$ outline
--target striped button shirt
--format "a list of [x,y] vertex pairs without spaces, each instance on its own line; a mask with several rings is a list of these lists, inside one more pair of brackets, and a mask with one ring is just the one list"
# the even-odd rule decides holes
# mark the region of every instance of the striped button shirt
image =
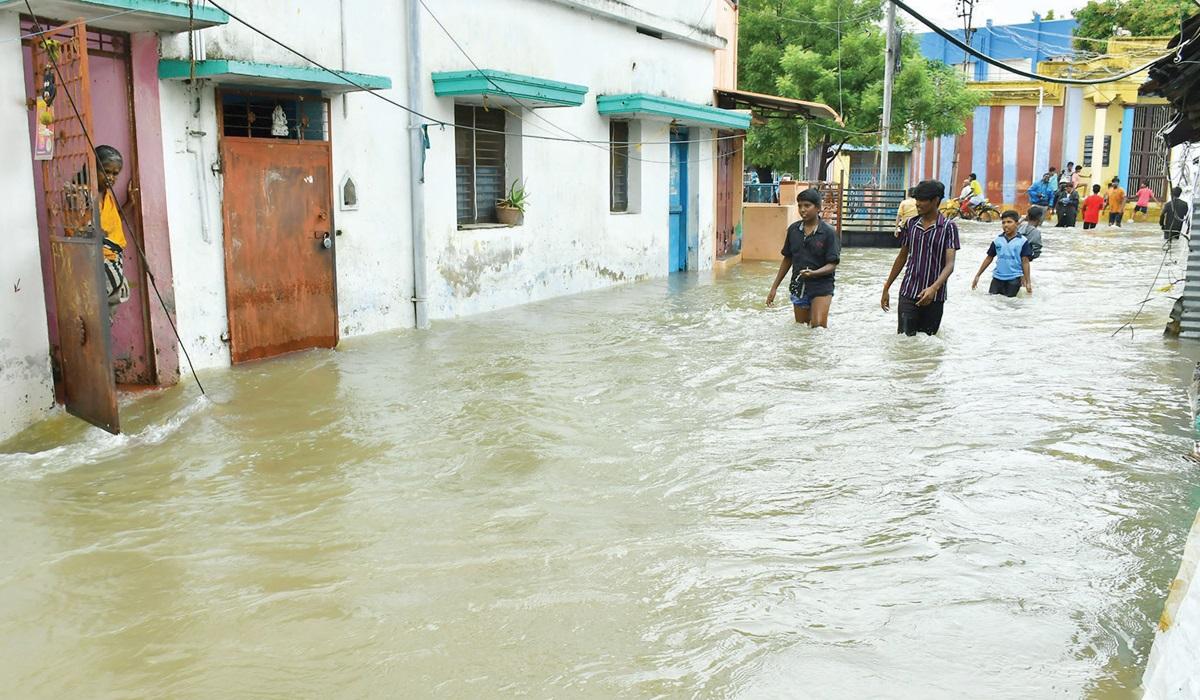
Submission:
[[[934,283],[945,267],[945,250],[950,249],[960,250],[959,232],[955,223],[949,220],[943,215],[939,214],[935,223],[928,228],[921,228],[921,216],[911,218],[904,226],[901,236],[902,245],[907,246],[909,254],[900,292],[900,296],[917,299],[922,291]],[[946,288],[944,284],[937,292],[934,301],[945,301],[947,297]]]

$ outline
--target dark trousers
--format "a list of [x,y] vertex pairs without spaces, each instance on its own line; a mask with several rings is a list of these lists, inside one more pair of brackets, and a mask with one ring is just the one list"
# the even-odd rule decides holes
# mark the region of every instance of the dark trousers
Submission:
[[914,298],[900,296],[898,310],[898,322],[897,333],[914,336],[919,332],[934,336],[939,330],[943,313],[944,301],[935,301],[925,306],[918,306]]
[[1110,212],[1109,217],[1109,226],[1121,226],[1123,216],[1123,212]]
[[1094,229],[1097,227],[1097,223],[1093,222],[1083,222],[1083,229],[1086,230]]
[[989,289],[989,294],[1001,294],[1008,297],[1016,297],[1021,287],[1022,279],[1018,278],[1010,280],[1001,280],[993,277]]

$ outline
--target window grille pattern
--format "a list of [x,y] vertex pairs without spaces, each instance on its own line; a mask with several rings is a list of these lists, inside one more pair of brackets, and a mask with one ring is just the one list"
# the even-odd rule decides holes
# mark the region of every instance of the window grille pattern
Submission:
[[504,111],[468,105],[455,105],[456,194],[457,220],[460,225],[497,222],[496,202],[505,196],[505,118]]
[[610,126],[610,212],[627,212],[629,205],[629,121],[611,121]]

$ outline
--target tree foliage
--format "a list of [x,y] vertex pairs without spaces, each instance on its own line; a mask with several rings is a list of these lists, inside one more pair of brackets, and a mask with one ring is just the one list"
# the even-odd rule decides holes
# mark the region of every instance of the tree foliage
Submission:
[[[829,104],[843,116],[844,129],[829,120],[809,122],[810,142],[813,147],[827,140],[831,147],[830,158],[844,144],[876,146],[881,123],[885,49],[881,3],[876,0],[744,0],[740,3],[739,62],[739,87],[746,90]],[[908,134],[920,131],[932,135],[961,133],[980,96],[969,91],[961,74],[942,63],[924,60],[914,37],[905,35],[901,47],[901,70],[897,73],[893,94],[892,142],[904,142]],[[747,144],[747,162],[783,170],[793,170],[803,146],[805,121],[773,119],[767,125],[752,127]]]
[[[1073,15],[1079,24],[1075,32],[1075,36],[1090,39],[1107,39],[1116,35],[1119,29],[1136,36],[1170,36],[1179,32],[1181,21],[1200,10],[1192,0],[1090,0],[1086,6],[1073,11]],[[1093,42],[1076,42],[1081,49],[1097,50]]]

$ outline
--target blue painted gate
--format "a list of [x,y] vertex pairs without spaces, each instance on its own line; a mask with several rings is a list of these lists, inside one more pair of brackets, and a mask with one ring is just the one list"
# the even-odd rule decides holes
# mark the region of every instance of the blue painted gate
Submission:
[[687,209],[688,193],[688,135],[686,130],[672,131],[670,149],[669,254],[669,272],[687,270],[687,231],[688,213]]

